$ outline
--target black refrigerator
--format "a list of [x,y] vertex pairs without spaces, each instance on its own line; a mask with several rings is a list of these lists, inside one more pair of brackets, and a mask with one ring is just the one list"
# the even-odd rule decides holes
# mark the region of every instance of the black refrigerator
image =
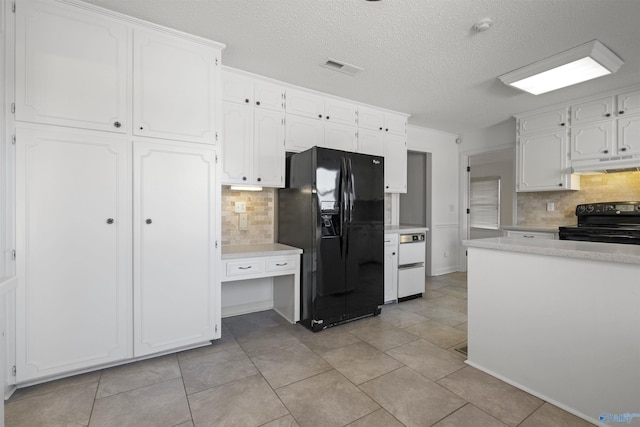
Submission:
[[301,323],[308,328],[315,331],[362,317],[379,314],[384,298],[384,159],[380,156],[373,156],[317,147],[287,157],[286,188],[278,190],[278,242],[303,249],[301,268]]

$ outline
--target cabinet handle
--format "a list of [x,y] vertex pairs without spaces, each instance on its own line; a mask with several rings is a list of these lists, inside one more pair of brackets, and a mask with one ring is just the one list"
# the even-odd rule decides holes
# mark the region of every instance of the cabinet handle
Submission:
[[560,123],[560,126],[565,126],[565,123]]
[[559,183],[558,186],[561,187],[563,186],[563,183]]
[[114,219],[112,218],[108,218],[106,221],[107,224],[112,224],[114,223]]
[[152,224],[152,219],[149,218],[145,220],[145,223],[148,224]]
[[617,113],[621,115],[625,113],[625,111],[623,110],[622,110]]
[[261,178],[259,176],[257,179],[258,182],[261,182]]
[[621,146],[620,151],[624,151],[623,152],[627,150],[627,148],[626,147],[622,147]]
[[276,266],[284,266],[288,265],[288,263],[276,263]]
[[245,103],[249,103],[249,99],[245,99]]
[[256,105],[259,106],[260,106],[260,101],[256,101]]
[[252,267],[253,266],[248,266],[244,267],[240,266],[237,268],[243,270],[251,269]]
[[605,117],[610,117],[611,115],[611,113],[608,113],[603,116]]
[[320,118],[322,118],[322,115],[320,114],[317,116]]
[[609,150],[603,150],[604,155],[605,154],[608,154]]
[[536,236],[530,235],[523,235],[524,238],[533,238]]
[[143,127],[141,126],[138,128],[141,130],[143,130]]
[[331,118],[328,116],[326,116],[326,119],[328,120]]
[[390,187],[388,185],[384,188],[388,189]]
[[245,181],[247,180],[247,177],[245,176],[243,176],[242,180]]
[[382,131],[383,129],[383,127],[380,127],[379,130]]
[[386,128],[385,131],[388,132],[389,130],[390,129]]
[[119,128],[121,127],[121,123],[119,121],[115,121],[117,122],[114,122],[114,127]]
[[395,256],[396,254],[396,252],[392,252],[392,255]]

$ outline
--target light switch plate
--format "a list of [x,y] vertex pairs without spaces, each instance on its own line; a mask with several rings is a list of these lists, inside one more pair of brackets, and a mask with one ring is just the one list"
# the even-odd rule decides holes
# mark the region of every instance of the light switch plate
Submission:
[[548,202],[546,208],[547,211],[550,212],[554,211],[555,209],[555,204],[551,202]]
[[238,213],[242,213],[246,212],[246,202],[242,201],[237,201],[239,202],[235,202],[234,209],[235,212]]
[[248,229],[248,221],[247,214],[245,213],[241,213],[239,216],[239,220],[238,229],[242,231],[244,231]]

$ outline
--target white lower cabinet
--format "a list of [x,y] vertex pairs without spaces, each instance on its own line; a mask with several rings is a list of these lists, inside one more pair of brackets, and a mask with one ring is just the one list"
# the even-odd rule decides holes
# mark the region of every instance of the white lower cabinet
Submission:
[[392,302],[397,300],[398,296],[398,235],[394,233],[392,234],[385,234],[384,241],[385,258],[384,265],[384,302],[387,303]]
[[16,264],[20,285],[17,290],[16,309],[17,350],[16,379],[19,383],[125,359],[132,356],[131,243],[131,179],[129,145],[124,137],[89,131],[44,131],[18,127],[16,137]]
[[207,145],[169,142],[130,142],[127,137],[92,131],[26,125],[16,128],[16,264],[19,283],[16,296],[16,383],[25,383],[203,342],[220,336],[219,288],[215,260],[220,256],[215,244],[218,216],[215,211],[220,199],[216,187],[215,149]]
[[134,314],[135,356],[147,355],[209,340],[218,337],[215,285],[215,216],[216,196],[215,152],[201,145],[182,143],[157,143],[135,142],[133,153],[134,177],[134,284]]

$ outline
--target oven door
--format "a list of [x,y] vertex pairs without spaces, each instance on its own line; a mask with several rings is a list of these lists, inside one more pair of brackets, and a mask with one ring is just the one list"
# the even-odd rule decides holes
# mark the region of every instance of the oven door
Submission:
[[633,244],[640,245],[640,229],[602,228],[604,227],[560,227],[559,232],[559,240],[587,241],[592,242],[616,243],[623,244]]

